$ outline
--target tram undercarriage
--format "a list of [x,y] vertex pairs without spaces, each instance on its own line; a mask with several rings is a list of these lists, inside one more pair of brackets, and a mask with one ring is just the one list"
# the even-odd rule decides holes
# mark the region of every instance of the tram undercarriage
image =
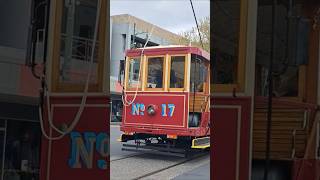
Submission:
[[157,154],[167,155],[171,155],[181,157],[189,157],[194,153],[206,151],[210,148],[210,137],[208,136],[195,138],[190,136],[188,137],[184,136],[178,137],[175,139],[168,138],[167,135],[154,135],[141,133],[137,133],[132,135],[122,134],[118,141],[122,142],[126,142],[133,141],[133,143],[124,143],[122,150],[124,151],[139,152]]

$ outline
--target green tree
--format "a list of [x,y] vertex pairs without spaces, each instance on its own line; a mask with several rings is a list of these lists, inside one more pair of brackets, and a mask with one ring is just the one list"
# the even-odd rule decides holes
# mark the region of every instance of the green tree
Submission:
[[[178,34],[183,37],[180,39],[180,43],[183,45],[188,45],[191,43],[192,46],[194,46],[202,48],[198,31],[196,25],[190,30],[184,31]],[[210,18],[208,17],[206,17],[198,21],[199,29],[201,36],[203,44],[203,49],[207,51],[208,52],[210,52]]]

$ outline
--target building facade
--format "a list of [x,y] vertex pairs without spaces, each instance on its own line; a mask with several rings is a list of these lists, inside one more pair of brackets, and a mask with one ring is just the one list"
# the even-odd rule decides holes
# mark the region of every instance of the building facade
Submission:
[[24,1],[14,0],[9,1],[0,1],[0,21],[1,25],[0,32],[0,109],[0,179],[6,180],[13,179],[38,179],[39,171],[40,145],[41,134],[38,115],[38,102],[40,83],[32,74],[29,68],[25,66],[26,62],[25,58],[26,54],[28,33],[28,29],[30,21],[30,16],[31,0]]
[[147,46],[170,45],[179,45],[182,37],[152,24],[130,15],[126,14],[119,15],[111,16],[110,24],[111,42],[111,48],[110,79],[111,85],[110,85],[112,104],[111,122],[121,121],[122,107],[122,101],[121,97],[122,91],[122,87],[118,80],[119,80],[119,76],[120,64],[124,61],[125,57],[125,51],[131,48],[136,47],[141,47],[145,44],[149,34],[153,27],[153,31],[148,43]]

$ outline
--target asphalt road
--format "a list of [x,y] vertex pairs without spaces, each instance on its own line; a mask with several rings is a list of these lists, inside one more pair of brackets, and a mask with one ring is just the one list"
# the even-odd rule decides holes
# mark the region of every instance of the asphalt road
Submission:
[[[189,159],[178,157],[161,155],[122,151],[122,143],[117,141],[121,133],[118,125],[111,125],[110,132],[110,154],[111,176],[111,180],[132,180],[136,179],[155,180],[159,179],[160,180],[173,179],[187,173],[193,172],[197,173],[206,174],[198,180],[209,180],[209,167],[208,165],[210,161],[209,153],[203,155],[199,157],[193,159]],[[202,169],[198,171],[199,167]]]

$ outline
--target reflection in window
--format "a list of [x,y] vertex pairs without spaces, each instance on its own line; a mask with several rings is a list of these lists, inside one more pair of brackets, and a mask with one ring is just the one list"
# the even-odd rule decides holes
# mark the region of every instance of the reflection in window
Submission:
[[18,179],[31,180],[39,180],[39,169],[40,147],[41,134],[39,126],[37,123],[24,122],[16,121],[8,121],[7,127],[6,150],[5,159],[4,176],[4,180]]
[[205,90],[204,91],[205,84],[207,81],[208,67],[203,60],[197,59],[196,60],[195,56],[192,56],[191,64],[190,77],[190,92],[204,92]]
[[185,67],[185,56],[173,56],[171,57],[171,61],[170,84],[170,88],[183,88],[184,86]]
[[[305,64],[308,59],[308,40],[309,36],[310,22],[303,17],[302,13],[301,2],[295,1],[292,8],[289,7],[287,3],[279,3],[276,8],[277,12],[277,20],[275,36],[275,42],[273,66],[273,95],[277,97],[297,97],[299,94],[299,65]],[[269,63],[271,54],[272,30],[271,24],[273,20],[270,18],[271,8],[271,3],[266,3],[258,2],[258,9],[257,33],[256,44],[256,80],[255,84],[256,94],[259,96],[268,96],[268,79]]]
[[122,120],[122,113],[123,105],[122,100],[112,100],[112,104],[111,108],[112,106],[111,113],[111,122],[121,122]]
[[[95,28],[97,5],[97,0],[79,0],[75,1],[63,0],[63,7],[61,25],[60,69],[60,82],[66,83],[79,84],[83,84],[86,80],[87,75],[89,71],[89,66],[91,59],[91,55],[93,48],[93,40],[94,36]],[[92,70],[90,82],[97,84],[97,73],[98,43],[100,42],[96,41],[95,48],[94,63],[92,66]]]
[[213,31],[213,37],[214,41],[213,46],[214,57],[212,62],[213,64],[212,78],[210,79],[216,84],[233,84],[237,83],[237,77],[238,55],[239,34],[240,16],[240,0],[216,0],[212,2],[213,4],[213,24],[215,24]]
[[[139,80],[140,64],[140,58],[134,58],[129,61],[129,65],[128,80],[128,87],[130,88],[137,87],[139,85],[140,88],[141,86],[141,81]],[[141,78],[141,73],[140,75],[140,80]]]
[[151,57],[153,58],[148,58],[148,66],[147,87],[150,88],[162,88],[163,86],[163,74],[164,58],[162,57]]

